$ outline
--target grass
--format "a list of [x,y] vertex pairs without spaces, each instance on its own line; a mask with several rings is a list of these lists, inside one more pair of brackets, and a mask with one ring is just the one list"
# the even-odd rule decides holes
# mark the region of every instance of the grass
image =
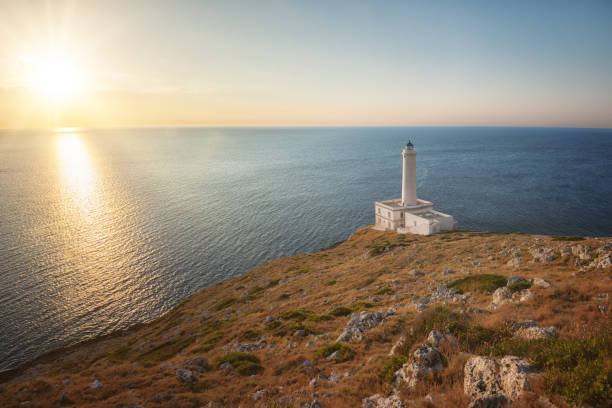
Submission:
[[315,354],[315,358],[327,358],[332,354],[337,351],[339,355],[336,357],[336,361],[344,361],[352,359],[355,355],[355,352],[347,345],[343,343],[334,343],[324,347]]
[[306,325],[301,322],[291,321],[283,323],[278,320],[275,320],[266,324],[266,330],[271,331],[273,335],[282,337],[287,335],[292,334],[299,330],[304,330],[306,335],[317,334],[318,332],[313,326]]
[[326,286],[331,286],[336,284],[337,282],[336,280],[332,280],[325,283]]
[[385,382],[391,384],[395,381],[395,374],[403,365],[407,360],[406,356],[397,355],[389,356],[389,360],[383,366],[378,374],[381,379]]
[[239,300],[239,299],[235,297],[230,297],[225,299],[219,303],[215,306],[215,310],[218,311],[222,310],[240,301]]
[[510,354],[528,358],[534,364],[543,371],[542,377],[549,392],[562,395],[568,403],[580,406],[587,404],[598,406],[612,406],[612,338],[609,333],[605,334],[601,333],[580,339],[542,339],[536,340],[510,339],[500,342],[491,348],[491,353],[497,356],[501,356]]
[[465,277],[467,278],[459,279],[449,284],[448,287],[456,289],[458,292],[463,293],[470,291],[479,292],[484,292],[493,291],[500,287],[505,286],[507,282],[506,278],[502,276],[493,274],[482,274]]
[[243,332],[239,335],[239,339],[242,340],[251,340],[251,341],[255,340],[260,337],[261,333],[259,330],[252,330],[250,329]]
[[251,375],[259,373],[264,369],[261,364],[261,360],[255,355],[250,353],[234,352],[216,358],[218,367],[219,366],[224,363],[229,363],[233,366],[236,371],[242,375]]
[[292,320],[301,322],[306,320],[311,321],[325,321],[333,319],[328,315],[318,315],[311,311],[306,309],[292,309],[281,314],[280,318],[287,320]]
[[330,315],[337,317],[343,316],[347,316],[353,313],[358,313],[366,310],[374,306],[370,303],[364,302],[359,302],[354,304],[349,307],[341,306],[334,308],[330,313]]
[[163,343],[152,349],[140,354],[137,358],[145,365],[164,361],[172,357],[196,341],[196,336],[189,336],[187,337],[178,337]]
[[392,288],[388,287],[384,287],[373,293],[376,295],[393,295],[395,292]]
[[289,299],[292,296],[288,293],[284,293],[280,295],[280,296],[276,299],[280,301]]
[[516,292],[521,291],[521,290],[530,288],[533,285],[529,282],[518,282],[508,286],[509,290],[510,288],[512,292]]
[[552,236],[552,240],[557,241],[580,241],[585,239],[584,237],[580,236]]

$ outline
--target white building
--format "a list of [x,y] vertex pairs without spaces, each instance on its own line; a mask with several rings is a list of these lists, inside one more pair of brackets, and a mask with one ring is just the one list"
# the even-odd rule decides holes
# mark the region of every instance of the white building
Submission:
[[417,198],[416,191],[416,152],[410,141],[402,152],[403,160],[402,193],[401,198],[375,202],[375,214],[376,220],[375,229],[382,230],[392,230],[403,234],[407,233],[427,235],[444,231],[449,231],[457,229],[458,224],[451,215],[442,213],[433,209],[433,203]]

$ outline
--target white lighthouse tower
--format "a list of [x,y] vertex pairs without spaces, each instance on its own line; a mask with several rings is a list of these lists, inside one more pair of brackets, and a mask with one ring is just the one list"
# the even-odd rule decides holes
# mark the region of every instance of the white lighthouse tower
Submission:
[[458,224],[451,215],[442,213],[433,209],[433,203],[418,198],[416,192],[416,152],[413,144],[409,141],[402,152],[403,163],[402,170],[402,193],[401,198],[375,202],[375,229],[396,231],[400,233],[410,233],[424,235],[456,229]]

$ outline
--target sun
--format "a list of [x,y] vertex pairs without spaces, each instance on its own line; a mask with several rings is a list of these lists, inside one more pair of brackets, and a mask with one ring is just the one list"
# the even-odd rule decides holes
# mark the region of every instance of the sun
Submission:
[[28,81],[30,89],[37,94],[45,99],[57,102],[65,100],[75,96],[83,90],[85,83],[83,71],[78,66],[70,57],[64,55],[54,54],[29,58],[26,65],[28,68]]

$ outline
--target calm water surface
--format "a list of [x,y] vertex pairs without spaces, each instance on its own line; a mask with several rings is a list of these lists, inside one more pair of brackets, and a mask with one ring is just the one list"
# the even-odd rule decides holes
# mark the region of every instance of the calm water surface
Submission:
[[612,235],[612,130],[532,128],[414,128],[182,129],[138,129],[37,132],[0,131],[0,357],[0,371],[23,362],[51,349],[155,318],[197,290],[249,270],[274,258],[317,250],[347,238],[356,229],[373,222],[373,201],[401,196],[401,148],[411,138],[417,149],[418,196],[434,202],[438,209],[454,215],[461,227],[495,231],[551,234]]

